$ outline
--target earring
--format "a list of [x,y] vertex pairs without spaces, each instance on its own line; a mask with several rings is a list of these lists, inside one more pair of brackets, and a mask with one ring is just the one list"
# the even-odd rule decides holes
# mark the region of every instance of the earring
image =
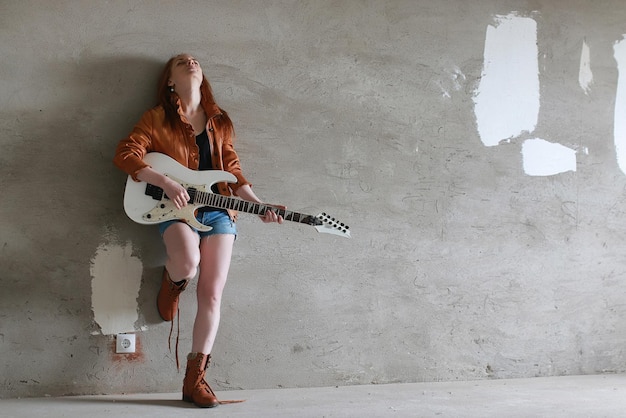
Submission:
[[174,86],[170,86],[170,92],[173,93],[175,92]]

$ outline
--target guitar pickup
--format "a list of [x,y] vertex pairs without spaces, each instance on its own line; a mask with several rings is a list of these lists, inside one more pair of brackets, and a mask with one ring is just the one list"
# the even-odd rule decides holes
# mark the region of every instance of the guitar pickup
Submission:
[[188,196],[189,194],[190,198],[188,202],[190,204],[194,204],[197,192],[197,189],[195,188],[187,188]]
[[145,195],[152,197],[155,200],[161,201],[163,198],[164,193],[162,188],[153,185],[148,183],[145,190]]

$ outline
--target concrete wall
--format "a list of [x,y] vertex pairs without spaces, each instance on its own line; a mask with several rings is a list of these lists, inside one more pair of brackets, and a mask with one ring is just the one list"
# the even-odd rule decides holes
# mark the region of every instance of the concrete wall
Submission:
[[[216,389],[290,387],[626,372],[625,236],[626,178],[621,162],[625,156],[626,7],[622,0],[447,1],[19,1],[0,3],[0,238],[0,397],[180,390],[182,378],[167,347],[169,325],[160,321],[154,304],[165,254],[156,229],[132,223],[122,211],[125,176],[111,165],[114,147],[153,102],[156,76],[167,58],[181,51],[198,56],[221,104],[235,119],[243,167],[261,197],[311,215],[325,210],[351,226],[351,241],[299,225],[270,226],[243,214],[209,379]],[[181,353],[189,351],[195,288],[182,294]],[[115,333],[135,332],[139,348],[135,355],[114,355]]]

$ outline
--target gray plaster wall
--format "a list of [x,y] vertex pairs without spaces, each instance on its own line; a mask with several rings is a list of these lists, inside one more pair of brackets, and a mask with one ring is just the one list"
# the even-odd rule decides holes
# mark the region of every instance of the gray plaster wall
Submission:
[[[619,73],[613,47],[626,33],[626,6],[622,0],[443,1],[1,1],[0,5],[0,284],[0,397],[180,390],[182,380],[167,342],[170,325],[159,320],[154,303],[165,253],[155,228],[132,223],[122,211],[125,176],[111,164],[115,145],[155,101],[155,81],[164,62],[175,53],[190,52],[199,59],[221,105],[232,115],[238,134],[237,146],[245,172],[262,198],[305,213],[327,212],[351,226],[352,239],[319,233],[304,224],[266,225],[251,215],[242,215],[209,380],[216,390],[525,377],[624,372],[626,368],[625,233],[626,176],[619,168],[614,132]],[[536,129],[485,147],[478,132],[474,104],[483,71],[486,30],[501,16],[513,14],[536,21],[541,105]],[[576,169],[547,176],[530,176],[523,170],[522,141],[540,137],[576,150]],[[193,285],[181,296],[180,357],[189,351],[195,303]],[[134,355],[115,355],[115,332],[135,332],[139,344]],[[579,84],[582,44],[588,44],[593,82],[586,92]]]

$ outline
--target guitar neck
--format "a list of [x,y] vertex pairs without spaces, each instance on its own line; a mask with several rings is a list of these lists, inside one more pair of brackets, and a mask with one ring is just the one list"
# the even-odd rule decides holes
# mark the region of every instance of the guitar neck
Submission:
[[267,211],[272,211],[281,216],[286,220],[309,225],[319,225],[323,224],[320,220],[313,216],[283,209],[268,205],[248,201],[232,197],[209,192],[200,191],[194,188],[189,188],[188,193],[190,196],[190,203],[197,205],[207,206],[219,209],[225,209],[234,210],[261,216],[265,215]]

